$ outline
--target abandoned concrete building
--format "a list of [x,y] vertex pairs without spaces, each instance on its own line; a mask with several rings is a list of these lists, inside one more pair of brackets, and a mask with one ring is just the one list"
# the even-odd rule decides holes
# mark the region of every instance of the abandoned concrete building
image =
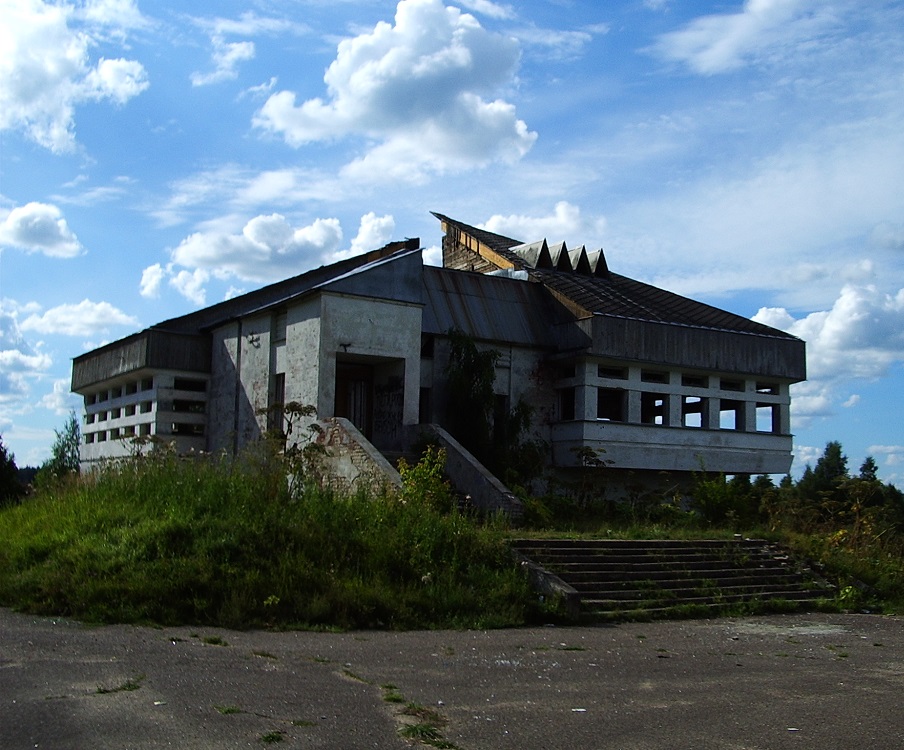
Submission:
[[791,462],[790,385],[805,378],[805,343],[781,331],[612,272],[602,252],[539,241],[527,244],[435,214],[443,226],[443,267],[424,266],[419,239],[404,240],[161,323],[74,359],[71,389],[84,397],[82,464],[128,454],[130,437],[153,436],[173,443],[178,451],[238,452],[282,419],[274,405],[294,401],[315,406],[319,419],[343,418],[356,427],[358,438],[381,451],[400,451],[413,425],[446,422],[446,374],[450,331],[461,331],[482,347],[497,350],[494,391],[502,413],[521,400],[532,408],[531,436],[548,446],[547,464],[554,471],[579,465],[581,450],[589,448],[605,459],[609,476],[670,473],[681,477],[700,470],[750,474],[788,472]]

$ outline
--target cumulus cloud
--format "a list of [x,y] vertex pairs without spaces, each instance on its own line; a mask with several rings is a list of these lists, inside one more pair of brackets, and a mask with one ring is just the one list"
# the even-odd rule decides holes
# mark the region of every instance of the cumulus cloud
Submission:
[[141,16],[134,3],[123,0],[106,0],[91,2],[80,8],[66,3],[46,3],[41,0],[18,1],[4,3],[4,23],[0,25],[0,130],[19,130],[36,143],[57,153],[73,150],[75,143],[75,107],[89,101],[111,100],[121,105],[148,87],[146,71],[138,61],[122,59],[101,59],[93,65],[88,52],[97,41],[109,35],[112,26],[124,34],[126,29],[139,26]]
[[18,306],[10,300],[1,300],[0,305],[0,404],[7,404],[18,400],[28,394],[30,382],[44,374],[52,364],[51,357],[30,345],[23,336],[18,321]]
[[39,252],[52,257],[70,258],[80,255],[83,251],[83,247],[56,206],[37,202],[32,202],[23,206],[12,209],[0,224],[0,245],[14,246],[29,252]]
[[662,35],[650,50],[661,57],[686,64],[693,71],[705,75],[722,73],[740,68],[748,62],[781,55],[786,51],[799,47],[806,47],[806,42],[813,40],[835,23],[835,9],[820,0],[747,0],[740,12],[704,16],[696,19],[679,30]]
[[513,215],[495,215],[480,226],[487,230],[527,242],[534,242],[545,238],[551,243],[565,240],[569,247],[578,247],[582,244],[593,250],[600,242],[607,223],[603,217],[582,217],[580,208],[565,201],[556,203],[553,214],[545,216]]
[[71,410],[77,406],[77,399],[70,391],[70,378],[64,378],[55,380],[51,391],[43,396],[40,401],[39,405],[60,415],[68,414]]
[[346,258],[355,256],[386,245],[391,239],[395,226],[394,218],[390,215],[378,217],[374,212],[370,212],[361,217],[358,232],[348,249],[332,253],[326,258],[331,262]]
[[159,297],[161,285],[165,277],[165,271],[159,263],[148,267],[143,270],[139,286],[139,290],[142,297],[154,299]]
[[[391,240],[395,225],[392,215],[379,216],[371,211],[361,217],[357,233],[349,246],[342,246],[343,230],[337,218],[319,218],[305,226],[294,226],[284,215],[276,213],[254,217],[237,232],[214,226],[194,233],[185,238],[171,254],[171,262],[165,266],[154,264],[143,271],[140,287],[143,296],[152,297],[159,293],[164,280],[196,305],[204,305],[206,300],[205,286],[211,278],[269,283],[302,273],[321,264],[333,262],[381,247]],[[227,218],[223,222],[225,226],[232,220]],[[230,296],[239,292],[230,289]]]
[[115,326],[137,326],[138,320],[106,302],[96,302],[86,299],[76,304],[65,304],[49,309],[42,314],[31,314],[21,322],[21,329],[47,334],[75,336],[87,336],[108,332]]
[[[849,285],[843,288],[831,309],[815,312],[798,319],[782,308],[763,308],[753,317],[755,321],[778,328],[799,337],[807,343],[808,382],[793,386],[792,403],[795,415],[805,417],[828,416],[839,399],[836,394],[850,381],[861,379],[872,380],[886,375],[894,364],[904,362],[904,288],[893,294],[883,292],[873,285]],[[855,408],[858,399],[851,396],[842,405]]]
[[182,270],[171,276],[169,283],[184,297],[195,304],[200,307],[206,303],[206,291],[204,286],[209,280],[210,276],[209,272],[203,269],[198,268],[193,271]]
[[318,219],[306,226],[296,228],[280,213],[256,216],[248,222],[239,234],[213,230],[194,233],[182,241],[172,254],[173,263],[184,268],[202,269],[221,278],[234,277],[246,281],[269,282],[300,273],[314,265],[323,258],[337,251],[342,238],[342,230],[337,218]]
[[347,166],[345,173],[353,178],[423,180],[427,174],[466,169],[499,160],[516,161],[532,147],[536,137],[516,115],[514,106],[500,99],[485,99],[512,84],[520,53],[515,40],[487,32],[474,17],[453,7],[444,7],[441,0],[403,0],[398,4],[394,25],[382,21],[372,31],[340,42],[336,58],[324,76],[329,99],[315,98],[297,104],[294,92],[280,91],[270,97],[253,120],[257,127],[280,136],[292,147],[354,135],[375,143],[364,156]]

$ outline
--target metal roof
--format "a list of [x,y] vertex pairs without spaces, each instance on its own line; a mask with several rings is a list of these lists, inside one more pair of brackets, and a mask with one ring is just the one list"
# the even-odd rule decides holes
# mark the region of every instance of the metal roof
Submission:
[[425,266],[423,270],[425,306],[423,312],[423,333],[444,334],[451,329],[459,330],[479,340],[503,342],[519,345],[553,348],[556,344],[555,324],[574,320],[555,301],[541,284],[468,272]]
[[785,339],[797,339],[791,335],[741,316],[609,271],[601,250],[598,262],[603,265],[592,276],[579,266],[576,270],[555,270],[548,261],[542,265],[539,261],[544,257],[541,248],[549,255],[545,240],[528,245],[504,236],[479,229],[438,214],[433,214],[442,221],[476,238],[521,269],[526,269],[531,278],[590,314],[600,314],[633,319],[766,336]]

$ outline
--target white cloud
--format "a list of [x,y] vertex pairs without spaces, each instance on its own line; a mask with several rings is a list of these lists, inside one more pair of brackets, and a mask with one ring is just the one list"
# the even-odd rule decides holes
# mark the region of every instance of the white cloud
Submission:
[[390,215],[378,217],[374,212],[370,212],[361,217],[358,232],[348,249],[330,254],[324,259],[333,262],[345,258],[352,257],[386,245],[391,239],[395,226],[394,218]]
[[847,400],[843,402],[842,406],[846,408],[852,408],[858,405],[861,401],[861,396],[858,394],[852,394]]
[[426,174],[469,169],[498,160],[516,161],[530,149],[536,137],[516,115],[514,106],[502,100],[487,101],[484,97],[512,84],[519,55],[516,41],[485,31],[475,18],[437,0],[403,0],[398,5],[394,25],[381,21],[372,31],[340,42],[336,58],[324,76],[329,99],[314,98],[297,105],[295,93],[281,90],[270,97],[255,118],[255,126],[284,138],[293,147],[355,135],[376,143],[365,155],[346,167],[345,175],[356,178],[385,180],[387,176],[414,182],[425,179]]
[[[67,3],[52,4],[37,0],[4,2],[4,21],[0,26],[0,130],[17,129],[40,145],[58,153],[73,150],[75,143],[75,107],[88,101],[108,99],[121,104],[148,87],[146,72],[139,62],[120,59],[112,60],[101,58],[95,66],[90,63],[89,52],[94,43],[109,33],[111,24],[126,24],[129,28],[139,25],[140,16],[134,3],[110,0],[89,3],[80,10]],[[117,30],[124,35],[125,26]]]
[[194,72],[190,76],[193,86],[208,85],[237,78],[239,63],[254,59],[256,52],[255,44],[251,41],[227,41],[227,36],[232,35],[244,36],[273,35],[287,33],[302,34],[308,31],[307,27],[290,21],[276,18],[259,16],[252,12],[246,12],[237,19],[217,18],[195,18],[194,23],[210,33],[213,50],[212,59],[214,70],[208,73]]
[[86,299],[76,304],[65,304],[49,309],[41,315],[32,314],[21,323],[22,330],[32,330],[40,333],[73,336],[84,336],[108,332],[111,328],[119,326],[137,326],[138,320],[106,302],[96,302]]
[[319,219],[304,227],[293,227],[283,215],[275,214],[256,216],[248,222],[238,234],[214,230],[197,232],[184,239],[172,254],[173,263],[186,268],[203,269],[221,278],[234,277],[247,281],[269,282],[300,273],[338,250],[343,231],[337,218]]
[[5,404],[17,401],[28,394],[31,382],[45,373],[53,364],[50,356],[34,348],[25,340],[18,323],[18,305],[10,300],[1,300],[0,305],[0,403]]
[[904,465],[904,446],[900,445],[872,445],[867,449],[867,454],[875,456],[880,456],[884,457],[884,463],[889,466]]
[[184,297],[200,307],[205,305],[206,300],[206,292],[203,286],[209,281],[210,275],[205,269],[198,268],[193,271],[181,270],[170,278],[169,283]]
[[884,222],[875,227],[871,235],[871,241],[877,246],[885,249],[898,250],[904,250],[904,225]]
[[533,53],[552,60],[562,60],[576,57],[582,53],[584,49],[593,39],[594,33],[599,34],[608,33],[608,27],[604,25],[595,25],[592,33],[586,30],[574,31],[561,30],[533,27],[522,27],[513,32],[519,41],[534,48]]
[[741,12],[703,16],[696,19],[679,30],[662,35],[651,50],[666,59],[685,63],[694,72],[705,74],[723,73],[739,68],[749,61],[782,56],[786,51],[806,47],[808,42],[815,39],[836,22],[835,9],[820,0],[747,0]]
[[832,415],[836,403],[853,408],[860,399],[854,395],[845,400],[837,394],[847,390],[847,384],[858,379],[873,380],[887,375],[891,366],[904,361],[904,288],[893,294],[883,293],[873,285],[848,285],[844,287],[831,309],[812,313],[800,319],[795,318],[783,308],[763,308],[753,317],[755,321],[781,329],[804,340],[807,345],[808,381],[792,387],[792,407],[795,417],[811,418]]
[[241,62],[254,59],[255,55],[255,44],[249,41],[239,42],[227,42],[216,36],[212,41],[214,46],[213,59],[215,70],[209,73],[203,73],[195,72],[191,74],[191,81],[194,86],[208,85],[237,78],[237,65]]
[[504,5],[486,0],[459,0],[458,4],[467,9],[486,16],[497,19],[505,20],[514,18],[516,14],[513,8],[509,5]]
[[806,341],[808,346],[808,371],[811,379],[830,380],[861,378],[871,379],[885,375],[892,364],[904,361],[904,288],[893,294],[882,293],[876,286],[846,285],[830,310],[814,312],[801,319],[795,319],[782,309],[763,308],[752,319],[769,325],[780,321],[782,329]]
[[60,415],[67,414],[78,405],[77,398],[70,393],[70,378],[54,380],[52,391],[44,395],[41,399],[39,405]]
[[556,204],[552,215],[544,216],[512,215],[504,216],[495,214],[480,227],[490,231],[527,242],[533,242],[546,238],[550,244],[565,240],[570,248],[586,245],[589,250],[597,249],[607,223],[603,217],[582,217],[580,208],[562,200]]
[[119,104],[123,104],[140,93],[148,87],[148,82],[143,66],[136,61],[121,59],[112,60],[101,58],[95,68],[89,72],[85,78],[85,92],[87,97],[94,99],[101,99],[108,98]]
[[147,298],[158,298],[160,293],[160,288],[165,276],[164,268],[158,263],[148,267],[143,270],[139,286],[140,296]]
[[80,255],[84,249],[56,206],[37,202],[32,202],[23,206],[12,209],[0,225],[0,245],[14,246],[29,252],[39,252],[52,257],[70,258]]

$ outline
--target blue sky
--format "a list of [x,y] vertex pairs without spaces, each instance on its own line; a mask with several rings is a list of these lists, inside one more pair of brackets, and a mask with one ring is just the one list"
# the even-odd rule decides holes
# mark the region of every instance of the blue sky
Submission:
[[417,236],[435,261],[442,234],[431,210],[529,242],[540,238],[605,249],[611,269],[790,331],[808,341],[809,381],[794,388],[795,474],[818,456],[828,440],[841,440],[854,471],[867,454],[875,455],[882,478],[904,484],[904,111],[904,3],[874,0],[759,0],[712,2],[665,0],[402,1],[280,0],[182,2],[0,0],[0,433],[20,465],[41,463],[69,409],[81,406],[68,390],[71,357],[165,319],[394,239]]

